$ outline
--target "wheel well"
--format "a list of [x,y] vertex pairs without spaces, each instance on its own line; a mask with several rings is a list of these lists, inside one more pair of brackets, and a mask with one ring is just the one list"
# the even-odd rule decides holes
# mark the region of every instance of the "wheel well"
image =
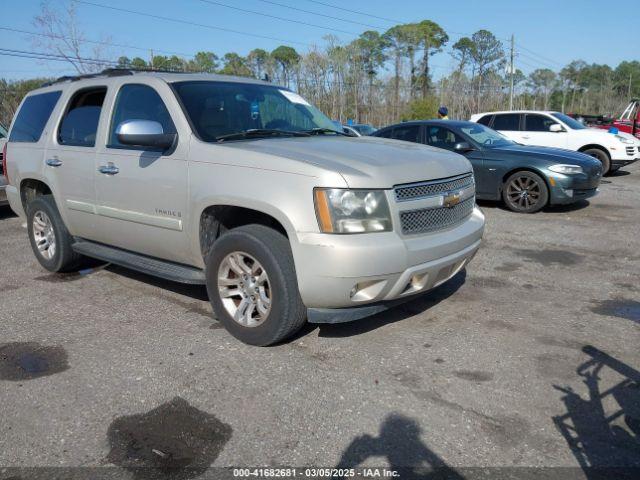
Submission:
[[527,171],[535,174],[541,177],[545,183],[546,186],[550,193],[550,186],[548,180],[546,176],[532,168],[520,167],[521,168],[516,168],[508,172],[503,176],[502,181],[499,187],[500,191],[500,194],[502,194],[504,184],[509,177],[515,173],[522,171]]
[[210,251],[215,240],[226,231],[245,225],[252,224],[259,224],[272,228],[281,233],[288,238],[286,230],[278,220],[271,216],[263,212],[242,207],[223,205],[215,205],[207,208],[202,212],[200,220],[199,232],[200,246],[203,257],[206,257]]
[[33,179],[26,179],[21,182],[20,187],[20,192],[22,204],[25,211],[28,203],[34,199],[39,196],[52,194],[52,192],[48,185],[41,181]]
[[600,145],[594,144],[589,144],[591,145],[586,145],[577,150],[580,152],[583,152],[587,150],[594,149],[600,150],[604,153],[610,158],[610,155],[606,148]]

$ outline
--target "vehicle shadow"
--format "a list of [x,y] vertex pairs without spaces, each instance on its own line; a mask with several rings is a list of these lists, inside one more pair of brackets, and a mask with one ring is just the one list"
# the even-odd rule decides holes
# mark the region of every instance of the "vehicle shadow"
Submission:
[[608,178],[623,177],[629,175],[631,175],[632,172],[625,170],[619,169],[615,171],[607,174],[606,177]]
[[10,206],[6,205],[4,206],[0,206],[0,220],[4,220],[4,219],[17,217],[17,216],[13,211]]
[[398,413],[391,413],[383,420],[377,437],[366,434],[354,438],[343,452],[335,469],[347,469],[356,468],[372,457],[384,457],[389,465],[389,469],[397,472],[399,478],[406,478],[428,480],[443,479],[460,480],[464,478],[450,467],[422,441],[421,436],[422,430],[416,420]]
[[[464,269],[447,282],[432,290],[382,312],[366,318],[346,323],[330,324],[317,324],[320,337],[339,338],[354,336],[368,332],[392,323],[398,322],[421,313],[435,306],[458,291],[466,281],[466,269]],[[310,324],[309,328],[305,329],[307,334],[315,328]]]
[[[587,200],[580,200],[574,203],[562,205],[549,205],[543,208],[540,212],[553,213],[562,213],[578,211],[590,206],[590,202]],[[509,209],[506,206],[502,201],[477,200],[477,205],[482,208],[493,209],[497,209],[517,215],[527,215],[522,213],[513,212]]]
[[[566,441],[588,480],[599,480],[607,478],[625,479],[640,478],[640,372],[626,364],[592,346],[586,346],[581,350],[591,358],[576,368],[576,373],[581,377],[589,393],[584,397],[567,387],[553,386],[564,394],[562,400],[566,408],[566,413],[553,417],[554,423]],[[600,385],[600,372],[607,368],[613,370],[623,378],[614,386],[603,390]]]
[[112,264],[110,264],[104,268],[105,270],[114,274],[125,277],[129,279],[148,284],[148,285],[189,297],[196,300],[208,301],[208,297],[206,287],[202,285],[193,285],[180,283],[149,275]]

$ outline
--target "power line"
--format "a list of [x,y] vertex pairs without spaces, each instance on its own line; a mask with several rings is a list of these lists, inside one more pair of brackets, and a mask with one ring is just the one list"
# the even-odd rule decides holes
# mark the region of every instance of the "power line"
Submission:
[[303,42],[293,41],[264,35],[256,34],[205,24],[190,21],[181,19],[168,17],[132,10],[81,0],[75,0],[77,3],[122,12],[146,17],[169,22],[193,26],[212,30],[221,31],[275,41],[285,43],[296,44],[310,47],[313,45]]
[[320,1],[314,0],[306,0],[306,1],[335,9],[370,17],[375,18],[389,22],[397,24],[407,23],[406,22],[379,16],[364,12],[350,9],[340,6]]
[[302,9],[291,5],[284,4],[277,2],[269,0],[257,0],[264,3],[282,7],[301,12],[322,17],[358,25],[376,29],[385,29],[382,27],[376,26],[343,18]]
[[564,65],[549,58],[539,54],[532,50],[525,47],[520,44],[516,44],[518,47],[546,61],[559,66],[564,66]]
[[79,63],[86,63],[100,65],[115,65],[119,62],[112,60],[84,57],[75,57],[43,52],[38,52],[13,49],[0,48],[0,53],[10,56],[22,56],[23,58],[27,58],[59,60],[69,62],[76,61]]
[[[100,41],[83,39],[83,41],[87,43],[101,45],[132,49],[149,52],[151,49],[155,52],[177,55],[188,56],[194,56],[194,53],[188,53],[152,48],[139,47],[131,45],[114,43],[104,41]],[[66,36],[45,34],[37,32],[22,30],[0,26],[0,30],[3,30],[17,33],[21,33],[29,35],[60,39],[70,40],[72,38]]]
[[243,12],[262,16],[279,20],[304,25],[345,34],[358,36],[358,33],[327,27],[293,19],[272,15],[265,13],[233,6],[218,2],[210,0],[200,0],[201,2],[213,5],[221,6],[227,8]]

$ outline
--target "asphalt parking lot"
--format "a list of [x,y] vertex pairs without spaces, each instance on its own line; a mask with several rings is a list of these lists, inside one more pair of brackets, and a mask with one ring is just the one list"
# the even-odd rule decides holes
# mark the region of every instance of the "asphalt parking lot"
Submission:
[[[125,478],[144,478],[132,466],[193,466],[179,478],[206,477],[206,466],[379,466],[420,468],[447,467],[462,478],[468,477],[467,467],[574,467],[562,478],[586,478],[579,465],[640,466],[640,164],[603,181],[599,196],[576,206],[550,209],[535,215],[517,215],[490,203],[480,205],[488,218],[484,245],[470,266],[448,284],[427,295],[382,314],[350,324],[308,327],[292,341],[270,348],[247,347],[231,337],[213,319],[204,289],[173,284],[111,266],[76,275],[56,276],[43,271],[32,254],[22,222],[5,208],[0,213],[0,467],[104,467]],[[17,474],[11,470],[0,470],[0,479]]]

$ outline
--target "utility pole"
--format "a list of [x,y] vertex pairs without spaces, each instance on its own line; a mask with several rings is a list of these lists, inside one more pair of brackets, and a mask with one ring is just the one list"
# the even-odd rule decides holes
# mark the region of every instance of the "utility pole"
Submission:
[[511,37],[510,48],[510,91],[509,110],[513,110],[514,85],[514,37],[513,33]]

